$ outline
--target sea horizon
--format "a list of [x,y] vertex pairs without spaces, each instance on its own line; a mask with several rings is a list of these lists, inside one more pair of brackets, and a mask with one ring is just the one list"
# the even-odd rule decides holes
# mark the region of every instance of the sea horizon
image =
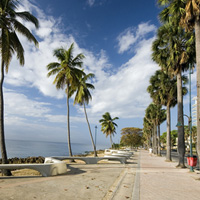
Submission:
[[[24,140],[10,139],[6,139],[6,143],[7,157],[10,158],[18,157],[19,158],[34,157],[43,156],[41,157],[58,156],[69,156],[68,147],[68,146],[67,142],[60,142],[42,141]],[[84,154],[88,152],[93,151],[93,147],[92,144],[71,143],[72,151],[72,155]],[[97,150],[109,148],[105,145],[97,145]],[[1,159],[1,154],[0,157]]]

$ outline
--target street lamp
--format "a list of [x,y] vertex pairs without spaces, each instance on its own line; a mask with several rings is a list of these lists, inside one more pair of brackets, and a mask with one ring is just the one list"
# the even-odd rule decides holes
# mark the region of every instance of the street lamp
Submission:
[[95,146],[96,148],[96,144],[97,132],[97,126],[95,126]]
[[[193,157],[192,146],[192,118],[184,114],[183,116],[186,116],[188,119],[188,124],[190,136],[190,157]],[[182,123],[178,121],[177,125],[175,126],[177,127],[181,127],[184,125],[180,124]],[[193,166],[190,166],[190,171],[193,172],[194,172]]]
[[[188,119],[188,124],[190,136],[190,157],[193,157],[192,146],[192,124],[191,109],[191,73],[192,75],[191,69],[191,65],[189,65],[189,110],[190,116],[188,116],[185,114],[182,116],[186,116]],[[180,127],[183,126],[179,120],[176,126],[176,127]],[[190,166],[190,172],[194,172],[193,166]]]

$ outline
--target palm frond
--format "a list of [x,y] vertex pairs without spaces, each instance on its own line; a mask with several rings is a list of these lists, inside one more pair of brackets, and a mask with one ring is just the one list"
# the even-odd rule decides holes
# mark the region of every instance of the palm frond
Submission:
[[22,12],[16,12],[16,16],[28,22],[30,22],[34,24],[36,28],[39,28],[39,22],[37,18],[30,13],[26,11]]
[[25,26],[15,19],[13,19],[13,23],[15,30],[26,37],[30,42],[34,42],[34,43],[37,47],[39,44],[37,40],[29,30],[29,29],[25,27]]

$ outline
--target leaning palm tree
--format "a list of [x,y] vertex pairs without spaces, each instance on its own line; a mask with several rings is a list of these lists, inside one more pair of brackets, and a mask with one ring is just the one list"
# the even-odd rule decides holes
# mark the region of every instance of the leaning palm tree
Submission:
[[[177,25],[174,21],[169,18],[169,22],[167,22],[162,26],[158,30],[156,39],[153,43],[152,47],[153,51],[152,57],[154,61],[158,63],[161,68],[171,76],[176,76],[177,80],[177,87],[178,115],[178,119],[183,125],[183,105],[182,82],[182,72],[189,68],[189,63],[194,63],[194,37],[192,33],[185,33],[183,29]],[[178,144],[179,162],[177,167],[185,167],[184,161],[185,149],[184,130],[183,126],[178,128]]]
[[103,115],[102,116],[103,118],[98,121],[101,123],[101,131],[106,134],[106,137],[110,136],[111,148],[113,144],[112,139],[112,134],[113,136],[115,132],[116,134],[116,130],[117,124],[113,121],[120,118],[117,117],[113,118],[112,118],[109,112],[107,112]]
[[[78,85],[76,89],[76,93],[74,101],[74,104],[78,103],[78,104],[82,106],[83,104],[86,119],[88,126],[91,139],[94,151],[94,155],[95,157],[97,156],[96,147],[94,143],[94,142],[90,126],[86,110],[86,106],[92,98],[91,94],[89,90],[90,89],[95,89],[95,87],[90,83],[85,82],[90,78],[93,78],[94,76],[94,74],[90,73],[86,75],[84,75],[81,77],[80,77]],[[75,91],[71,91],[71,94],[75,93],[73,92]]]
[[77,86],[79,82],[79,78],[83,75],[85,74],[80,68],[81,68],[83,63],[82,60],[85,56],[82,54],[78,54],[75,58],[73,55],[73,51],[74,45],[73,42],[68,50],[66,50],[63,48],[59,48],[54,50],[54,55],[58,60],[60,62],[53,62],[48,64],[47,67],[48,71],[49,71],[47,75],[49,77],[56,74],[53,84],[56,84],[56,88],[59,89],[65,89],[65,90],[67,97],[67,115],[68,135],[68,141],[69,155],[72,156],[71,142],[70,137],[70,128],[69,107],[70,89],[70,87],[73,91]]
[[[13,55],[16,54],[17,58],[19,61],[20,65],[24,66],[24,50],[22,44],[21,44],[17,34],[18,33],[26,37],[30,42],[34,42],[37,47],[38,43],[36,39],[32,34],[18,19],[22,18],[21,19],[34,24],[37,29],[39,26],[38,20],[33,15],[26,11],[24,12],[17,12],[16,9],[18,8],[19,2],[16,0],[1,0],[0,3],[0,43],[1,65],[1,69],[0,92],[0,134],[1,150],[2,158],[2,163],[7,163],[7,155],[5,142],[4,131],[4,105],[3,92],[4,72],[8,73],[9,65]],[[9,170],[3,170],[4,175],[9,175],[11,174]]]

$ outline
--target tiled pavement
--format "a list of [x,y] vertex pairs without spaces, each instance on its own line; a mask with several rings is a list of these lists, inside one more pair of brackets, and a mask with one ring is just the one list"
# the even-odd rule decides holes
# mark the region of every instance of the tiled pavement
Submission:
[[189,200],[187,199],[194,200],[200,200],[200,172],[189,172],[189,169],[180,169],[176,168],[177,162],[166,162],[164,157],[159,157],[154,155],[150,155],[148,151],[140,150],[140,155],[136,178],[135,187],[136,188],[134,192],[135,194],[132,199],[137,200]]

